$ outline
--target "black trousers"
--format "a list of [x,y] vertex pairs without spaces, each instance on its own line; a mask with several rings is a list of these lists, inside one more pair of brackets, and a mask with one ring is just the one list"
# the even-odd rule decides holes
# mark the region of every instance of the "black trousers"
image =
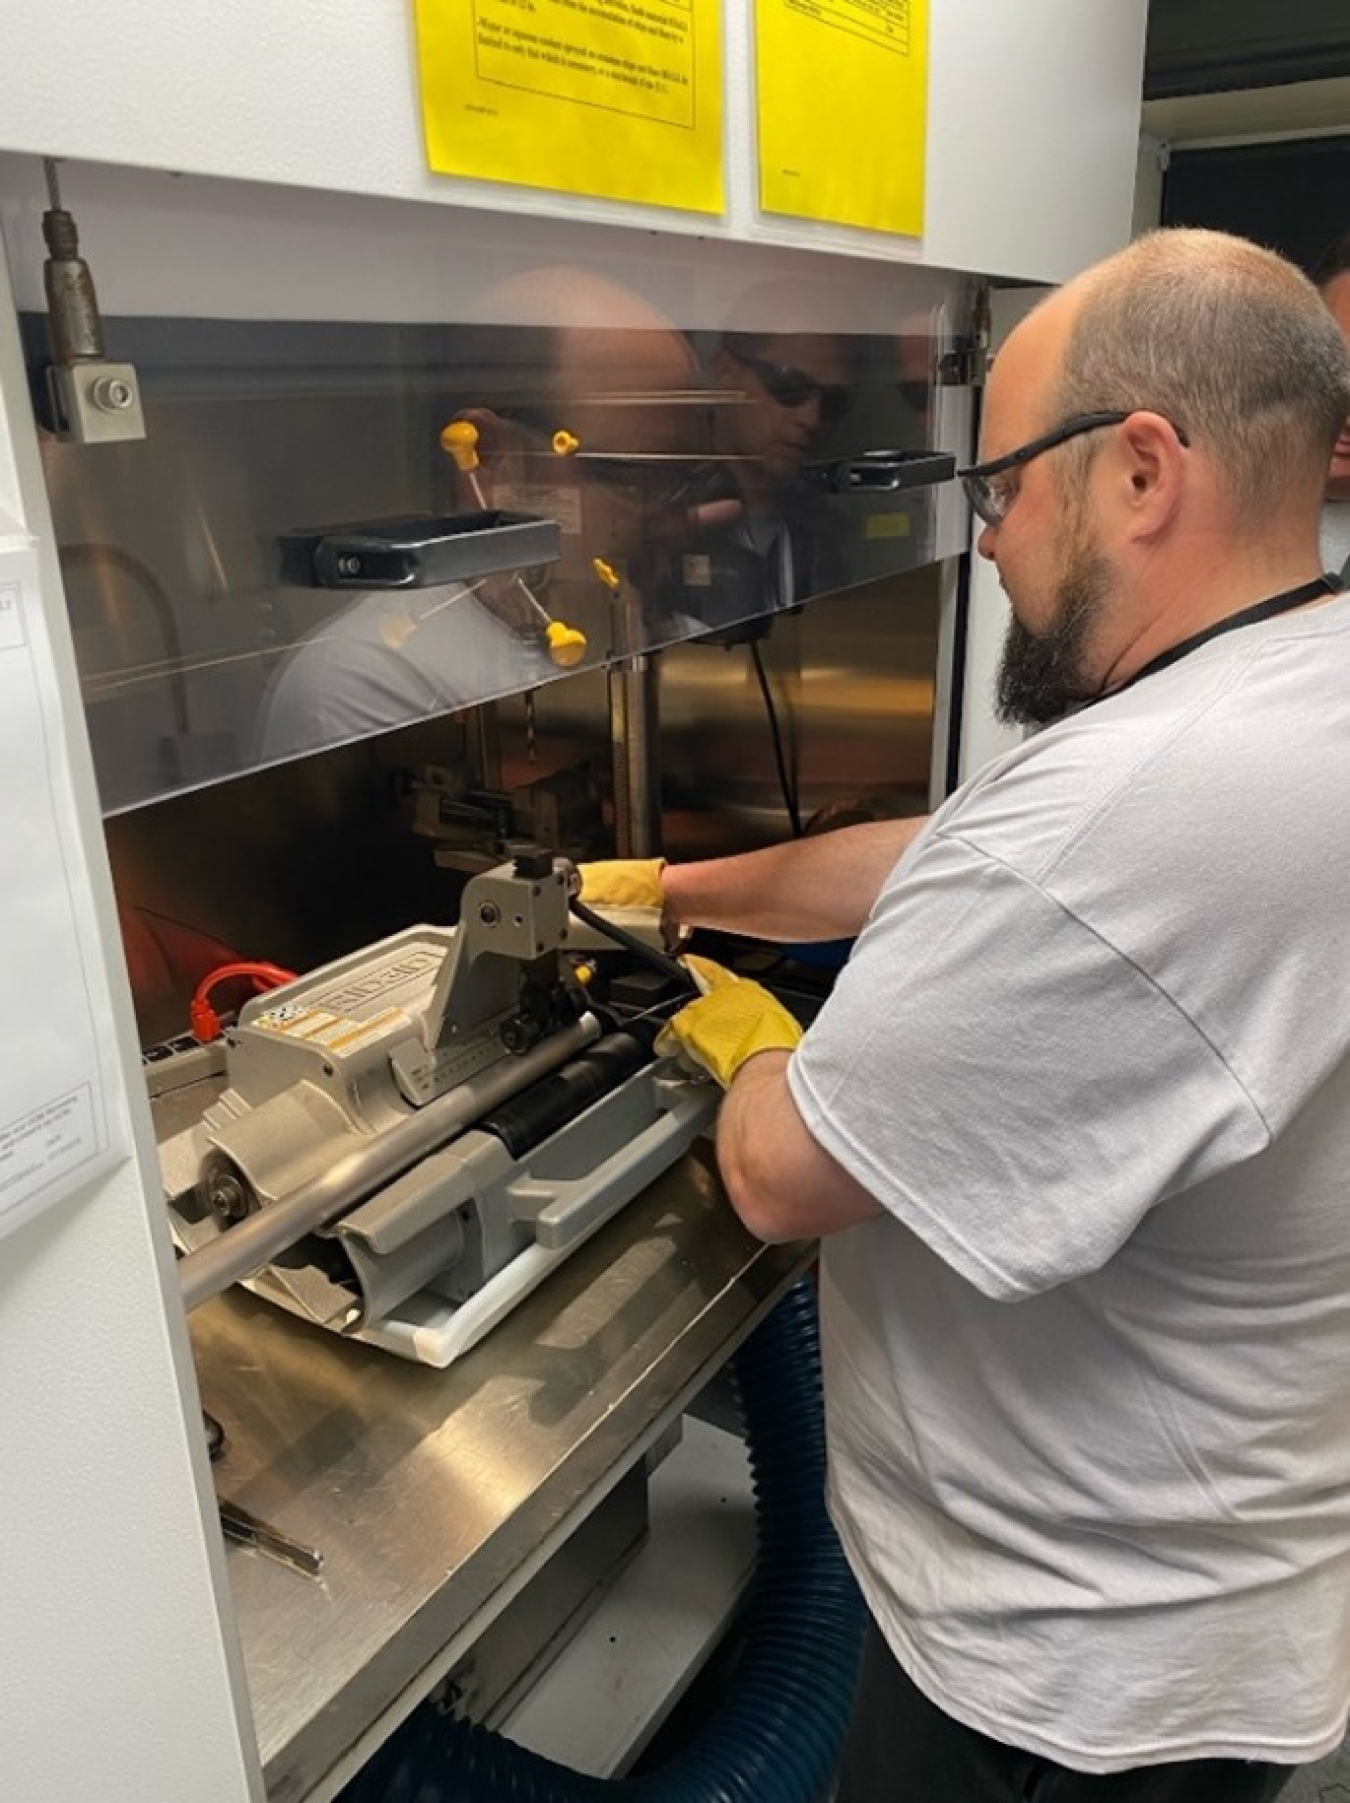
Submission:
[[898,1665],[874,1623],[870,1627],[835,1803],[1270,1803],[1293,1777],[1294,1766],[1222,1759],[1204,1759],[1141,1767],[1108,1775],[1084,1774],[999,1742],[951,1719],[923,1696]]

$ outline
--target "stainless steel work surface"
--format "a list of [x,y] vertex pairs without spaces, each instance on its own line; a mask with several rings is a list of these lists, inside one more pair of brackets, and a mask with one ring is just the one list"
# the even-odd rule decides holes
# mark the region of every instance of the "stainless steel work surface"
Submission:
[[445,1372],[417,1366],[313,1328],[238,1289],[203,1306],[191,1316],[203,1402],[224,1426],[228,1447],[215,1469],[219,1492],[323,1555],[322,1574],[311,1579],[245,1547],[229,1546],[228,1563],[269,1796],[281,1803],[332,1790],[324,1781],[369,1727],[439,1676],[449,1642],[463,1649],[546,1548],[605,1493],[804,1266],[804,1247],[763,1247],[743,1230],[719,1188],[710,1148],[700,1145],[556,1271],[477,1347]]

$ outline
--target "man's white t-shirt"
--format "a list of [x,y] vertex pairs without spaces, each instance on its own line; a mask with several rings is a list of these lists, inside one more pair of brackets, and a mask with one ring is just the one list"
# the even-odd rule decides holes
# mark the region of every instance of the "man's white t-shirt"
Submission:
[[833,1515],[870,1607],[902,1665],[940,1708],[993,1737],[1089,1772],[1202,1756],[1311,1761],[1342,1738],[1350,1683],[1350,596],[1219,637],[1171,667],[1043,732],[978,775],[939,811],[890,876],[835,990],[789,1065],[791,1091],[812,1135],[884,1205],[885,1213],[826,1242],[821,1295]]

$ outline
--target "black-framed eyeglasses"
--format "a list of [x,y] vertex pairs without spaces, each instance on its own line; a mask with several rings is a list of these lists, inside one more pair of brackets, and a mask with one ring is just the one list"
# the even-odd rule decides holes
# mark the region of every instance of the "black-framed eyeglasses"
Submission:
[[[985,524],[997,527],[1002,524],[1017,493],[1017,484],[1006,479],[1009,475],[1045,452],[1082,434],[1123,423],[1137,409],[1095,412],[1072,417],[1050,432],[1030,441],[995,459],[958,470],[957,474],[974,511]],[[1181,445],[1188,448],[1190,441],[1182,428],[1169,421]]]
[[835,423],[844,417],[852,403],[852,391],[845,385],[824,383],[803,370],[752,355],[729,350],[735,361],[754,372],[762,386],[774,401],[788,409],[796,409],[813,402],[818,403],[821,421],[825,424]]

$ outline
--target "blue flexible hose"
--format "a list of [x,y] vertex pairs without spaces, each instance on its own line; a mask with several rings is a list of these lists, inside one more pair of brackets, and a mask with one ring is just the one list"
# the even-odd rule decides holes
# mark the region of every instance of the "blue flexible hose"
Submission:
[[825,1447],[814,1288],[804,1279],[794,1287],[735,1356],[734,1368],[742,1403],[756,1503],[759,1550],[739,1658],[720,1703],[678,1754],[658,1769],[633,1777],[609,1780],[587,1777],[518,1747],[499,1735],[422,1705],[343,1791],[337,1803],[768,1803],[822,1803],[833,1779],[852,1702],[865,1618],[862,1602],[824,1506]]

